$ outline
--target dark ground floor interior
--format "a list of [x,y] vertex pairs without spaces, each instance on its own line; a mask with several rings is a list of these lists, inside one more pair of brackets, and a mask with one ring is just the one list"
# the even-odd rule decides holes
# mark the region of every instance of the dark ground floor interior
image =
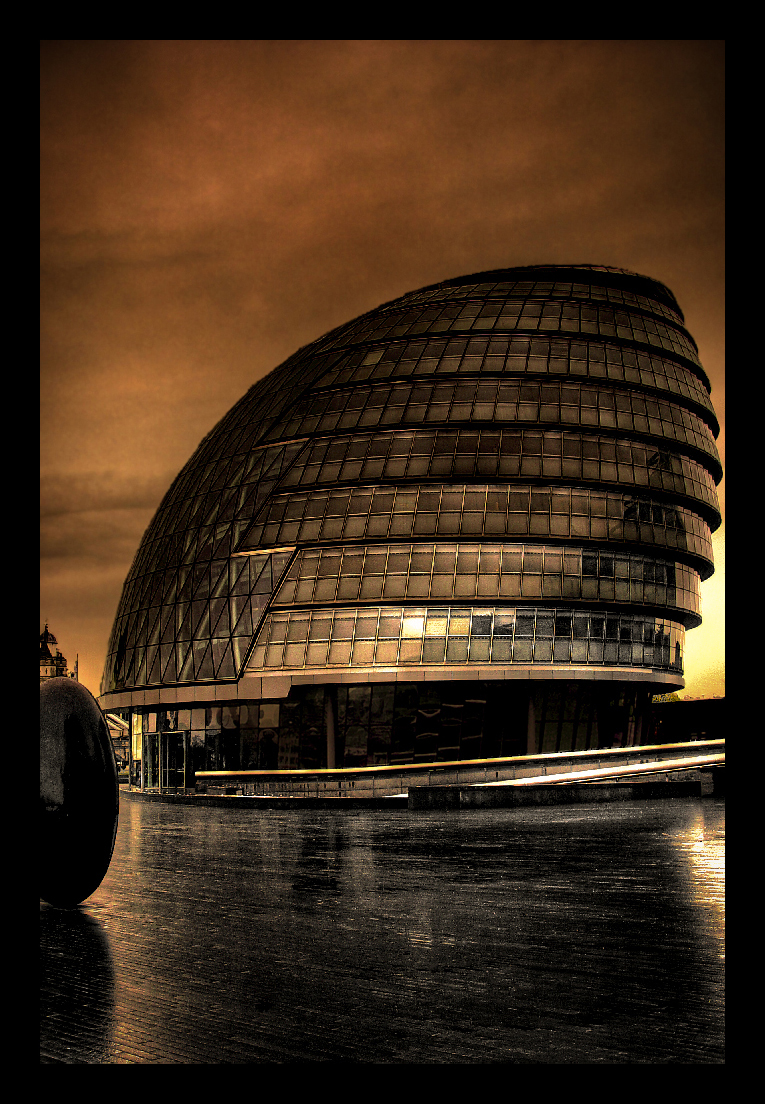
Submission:
[[363,683],[337,686],[293,686],[287,700],[219,703],[213,705],[120,712],[132,727],[130,784],[147,789],[194,789],[196,770],[277,770],[401,765],[633,746],[651,742],[651,690],[626,683],[606,684],[562,681],[533,688],[500,681]]

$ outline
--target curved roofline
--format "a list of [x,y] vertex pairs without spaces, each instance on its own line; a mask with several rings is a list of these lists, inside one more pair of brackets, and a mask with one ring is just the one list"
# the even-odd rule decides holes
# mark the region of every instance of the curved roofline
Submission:
[[[346,329],[419,293],[471,283],[500,282],[534,274],[537,279],[561,280],[567,276],[573,282],[578,276],[586,276],[589,283],[599,286],[615,286],[634,293],[652,296],[677,313],[685,327],[684,314],[671,290],[657,279],[628,270],[614,267],[583,264],[544,264],[486,270],[455,277],[409,290],[320,335],[295,351],[286,361],[267,372],[253,387],[259,384],[274,372],[299,359],[309,350],[321,351]],[[711,390],[708,378],[701,368],[703,382]],[[697,374],[698,366],[682,361]],[[696,348],[695,339],[685,329],[684,331]]]
[[665,285],[654,278],[629,270],[610,266],[583,264],[538,264],[479,271],[427,285],[413,291],[423,291],[456,286],[472,281],[478,282],[501,281],[531,276],[542,281],[547,278],[561,280],[569,273],[572,279],[585,274],[590,284],[617,286],[637,293],[641,292],[658,299],[678,313],[684,322],[684,315],[672,291]]

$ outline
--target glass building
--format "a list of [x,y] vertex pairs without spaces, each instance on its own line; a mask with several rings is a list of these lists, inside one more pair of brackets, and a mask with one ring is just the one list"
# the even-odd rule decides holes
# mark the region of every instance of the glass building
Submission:
[[584,265],[511,268],[455,278],[402,296],[317,339],[254,385],[205,438],[167,493],[145,534],[125,583],[111,635],[99,701],[132,725],[131,781],[145,787],[194,787],[194,770],[290,769],[438,762],[639,744],[647,741],[650,695],[682,687],[684,631],[700,624],[698,583],[713,572],[711,533],[721,522],[715,486],[722,476],[709,383],[673,293],[659,282],[622,269]]

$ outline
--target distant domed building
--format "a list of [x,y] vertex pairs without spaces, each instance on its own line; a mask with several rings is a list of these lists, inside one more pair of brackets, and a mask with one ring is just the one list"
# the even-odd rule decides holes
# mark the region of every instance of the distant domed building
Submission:
[[716,486],[722,476],[708,379],[673,292],[652,278],[601,265],[515,267],[459,277],[406,294],[308,344],[252,387],[207,436],[169,489],[146,533],[129,572],[115,618],[101,688],[101,707],[118,712],[132,731],[131,779],[143,788],[193,787],[195,771],[354,768],[447,762],[641,745],[649,735],[651,696],[682,689],[685,632],[701,623],[698,583],[713,573],[711,533],[721,522]]
[[77,671],[78,663],[76,659],[74,671],[69,672],[66,659],[58,649],[57,640],[50,631],[46,622],[44,630],[40,635],[40,682],[56,677],[71,677],[77,680],[78,676]]

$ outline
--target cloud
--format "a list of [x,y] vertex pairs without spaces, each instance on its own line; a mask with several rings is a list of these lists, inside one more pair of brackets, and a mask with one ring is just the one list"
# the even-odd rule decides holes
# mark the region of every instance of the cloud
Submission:
[[116,565],[125,574],[136,552],[142,536],[169,485],[157,477],[141,480],[110,470],[67,475],[55,474],[44,475],[41,480],[41,558],[44,576],[68,560],[70,569],[79,563],[83,571],[90,572],[93,564]]

